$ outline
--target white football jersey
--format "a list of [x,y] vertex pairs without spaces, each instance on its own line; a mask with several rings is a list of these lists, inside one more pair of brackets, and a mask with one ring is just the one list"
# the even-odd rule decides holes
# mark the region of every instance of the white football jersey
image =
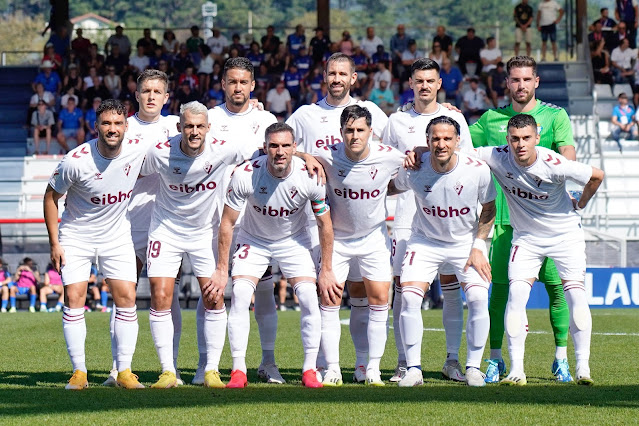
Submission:
[[242,165],[235,170],[226,197],[226,204],[231,208],[240,212],[247,205],[242,223],[242,229],[252,236],[268,241],[277,241],[294,235],[301,231],[305,231],[308,222],[307,205],[311,203],[314,213],[318,216],[329,212],[325,202],[326,194],[325,187],[317,183],[316,178],[309,177],[303,160],[293,156],[291,173],[285,178],[276,178],[269,173],[267,167],[267,156],[262,156],[257,159]]
[[581,229],[581,218],[575,211],[570,197],[566,189],[566,180],[571,180],[582,186],[588,182],[592,175],[592,167],[586,164],[568,160],[559,154],[547,148],[536,146],[537,160],[530,167],[521,167],[514,160],[507,145],[476,148],[477,156],[489,165],[495,178],[499,183],[507,199],[510,216],[510,222],[513,228],[513,241],[518,240],[537,245],[546,246],[561,242],[567,234]]
[[158,231],[170,238],[180,237],[187,238],[210,231],[216,194],[220,191],[227,166],[239,163],[245,159],[237,149],[231,145],[211,144],[205,141],[203,152],[195,157],[185,155],[179,146],[183,136],[179,134],[168,141],[157,145],[149,151],[142,167],[141,174],[146,175],[158,173],[160,177],[160,184],[153,211],[149,233]]
[[124,140],[120,154],[116,158],[110,159],[103,157],[99,152],[97,146],[97,138],[77,147],[66,154],[51,176],[49,183],[56,192],[67,195],[59,229],[60,239],[67,238],[81,241],[91,244],[97,244],[114,241],[122,237],[130,237],[130,223],[127,211],[127,207],[145,155],[146,147],[142,144]]
[[483,162],[457,151],[457,163],[451,171],[442,174],[435,171],[432,167],[430,161],[430,153],[424,154],[421,169],[416,171],[401,169],[395,181],[395,186],[399,189],[412,189],[417,206],[417,211],[414,217],[412,232],[418,232],[430,239],[440,242],[461,243],[472,243],[476,235],[478,222],[478,203],[486,203],[495,199],[496,191],[493,184],[489,167]]
[[325,147],[317,152],[317,158],[323,165],[327,175],[327,190],[335,239],[349,239],[360,238],[376,230],[386,219],[385,201],[388,183],[395,177],[402,166],[405,155],[396,149],[384,144],[370,144],[370,154],[364,159],[358,162],[351,161],[346,155],[345,143]]
[[[161,116],[157,121],[149,122],[140,119],[137,114],[128,118],[128,129],[125,137],[125,141],[128,139],[146,146],[147,150],[154,145],[165,142],[170,138],[178,134],[177,125],[179,118],[178,116]],[[153,205],[159,185],[159,178],[157,174],[153,174],[139,178],[134,187],[132,196],[128,207],[132,230],[139,231],[148,231],[150,220],[152,216]]]
[[339,106],[331,106],[325,98],[314,104],[302,106],[291,115],[286,121],[294,130],[298,151],[316,155],[319,150],[331,145],[342,142],[340,122],[340,117],[345,107],[356,104],[367,108],[373,117],[371,125],[374,135],[381,138],[388,121],[386,114],[373,102],[358,100],[350,98],[347,104]]
[[[417,146],[426,146],[426,129],[431,120],[440,116],[447,116],[452,118],[460,124],[460,151],[467,152],[473,149],[472,142],[468,126],[463,114],[448,109],[439,105],[436,112],[429,114],[420,114],[413,108],[405,112],[399,111],[394,113],[390,116],[382,137],[385,144],[390,145],[407,154]],[[393,227],[395,229],[410,229],[417,208],[415,202],[415,198],[410,190],[397,196]]]

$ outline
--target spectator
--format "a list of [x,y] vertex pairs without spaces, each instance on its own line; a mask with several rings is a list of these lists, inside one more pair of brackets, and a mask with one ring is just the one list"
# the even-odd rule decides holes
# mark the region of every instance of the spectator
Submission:
[[192,35],[186,41],[186,46],[189,53],[196,68],[197,68],[201,59],[199,51],[199,46],[205,43],[203,39],[199,36],[199,28],[197,25],[193,25],[190,30]]
[[606,6],[600,9],[600,16],[597,20],[593,22],[589,28],[590,31],[593,31],[596,23],[599,22],[601,25],[603,31],[609,32],[613,31],[616,26],[617,26],[617,22],[609,17],[609,10]]
[[541,32],[542,44],[541,50],[542,56],[542,61],[546,61],[546,50],[547,40],[550,39],[554,58],[554,61],[559,61],[558,56],[556,40],[556,26],[562,19],[564,12],[563,8],[554,0],[542,0],[538,7],[537,18],[537,29]]
[[380,80],[378,88],[373,88],[369,96],[369,100],[376,104],[378,106],[389,116],[395,109],[395,102],[394,95],[388,84],[387,80]]
[[173,100],[173,104],[172,109],[174,115],[178,114],[181,105],[192,101],[197,101],[200,97],[198,92],[192,89],[190,83],[187,81],[183,81],[180,85],[175,96]]
[[171,30],[166,30],[163,35],[163,39],[162,44],[163,53],[172,58],[177,55],[180,44],[176,39],[174,32]]
[[[610,62],[610,58],[608,53],[604,48],[605,42],[603,39],[598,41],[594,41],[590,43],[590,51],[594,77],[596,84],[609,84],[612,89],[613,83],[613,77]],[[637,81],[636,77],[634,81]]]
[[24,295],[29,294],[29,300],[30,304],[29,311],[34,314],[35,310],[35,306],[37,295],[37,288],[40,281],[40,276],[32,259],[26,256],[16,270],[14,277],[15,285],[9,288],[12,305],[12,311],[15,307],[15,299],[16,295]]
[[57,30],[52,32],[47,44],[52,44],[54,48],[55,53],[62,58],[66,58],[69,52],[71,40],[66,26],[60,26]]
[[107,74],[103,77],[104,84],[106,88],[110,94],[109,98],[118,99],[119,95],[122,90],[122,84],[121,77],[115,73],[115,67],[109,66],[107,69]]
[[[55,97],[52,93],[45,90],[43,83],[37,83],[35,86],[36,93],[31,97],[30,102],[30,106],[32,109],[30,113],[36,109],[40,100],[44,101],[48,109],[55,112]],[[29,118],[31,115],[29,113]]]
[[309,52],[312,58],[313,66],[317,65],[322,63],[325,55],[330,49],[331,42],[329,36],[324,33],[324,29],[321,27],[317,27],[313,30],[315,31],[315,36],[310,40],[309,45]]
[[499,98],[503,98],[506,96],[507,88],[506,79],[508,75],[505,70],[503,62],[498,62],[495,69],[491,70],[487,77],[487,87],[488,87],[493,105],[496,109],[499,105]]
[[131,75],[127,80],[124,88],[120,94],[119,98],[124,104],[124,101],[129,101],[134,106],[134,110],[138,108],[138,103],[136,97],[137,84],[135,79]]
[[156,46],[156,47],[152,56],[150,57],[149,62],[149,67],[155,69],[159,69],[159,64],[161,60],[167,61],[169,60],[169,56],[163,52],[163,48],[160,46]]
[[402,64],[405,70],[404,74],[401,78],[401,82],[409,80],[410,74],[410,70],[411,66],[416,59],[423,57],[425,57],[424,53],[418,50],[416,41],[413,39],[408,40],[408,48],[403,52],[402,57]]
[[307,103],[309,104],[314,103],[313,99],[315,99],[317,94],[317,99],[322,99],[321,95],[322,87],[322,82],[324,82],[322,71],[322,66],[320,65],[313,68],[313,69],[306,79],[306,85],[309,90],[307,94]]
[[386,87],[390,88],[392,80],[392,75],[388,67],[388,62],[383,60],[376,64],[378,70],[373,76],[372,83],[373,81],[373,88],[379,89],[381,81],[386,81]]
[[83,79],[79,76],[78,68],[76,64],[69,64],[68,71],[63,80],[63,86],[62,91],[65,92],[71,87],[75,88],[75,93],[82,97]]
[[279,50],[281,43],[280,39],[274,34],[275,28],[271,25],[267,26],[267,31],[266,35],[261,38],[261,44],[263,52],[268,56],[275,55]]
[[250,48],[246,56],[252,64],[255,70],[258,70],[260,66],[265,60],[265,55],[260,52],[260,48],[259,44],[255,41],[250,43]]
[[267,63],[268,69],[269,74],[275,77],[281,76],[284,71],[286,67],[286,61],[287,55],[286,50],[286,46],[281,46],[279,51],[275,54],[270,57]]
[[529,29],[533,21],[533,8],[528,4],[528,0],[522,0],[514,9],[514,18],[516,26],[515,31],[515,43],[514,48],[515,56],[519,56],[519,51],[520,43],[524,40],[526,47],[526,55],[531,57],[531,49],[532,33]]
[[50,154],[50,147],[52,135],[52,131],[55,121],[52,111],[47,108],[47,103],[43,100],[39,100],[37,104],[37,108],[33,113],[31,117],[31,124],[33,128],[33,135],[35,146],[35,150],[34,154],[37,155],[40,153],[40,138],[44,136],[46,143],[46,155]]
[[188,66],[194,66],[194,62],[190,54],[186,45],[181,43],[178,54],[175,57],[173,61],[173,67],[178,75],[179,74],[183,73]]
[[129,65],[129,55],[123,55],[120,51],[120,46],[117,44],[113,44],[111,49],[111,53],[107,57],[105,61],[105,66],[112,66],[115,68],[116,74],[122,75],[124,71]]
[[612,52],[616,47],[620,46],[622,40],[628,38],[629,36],[625,22],[620,22],[617,26],[617,31],[612,34],[607,38],[606,43],[606,50]]
[[60,94],[62,83],[60,77],[57,72],[53,71],[53,65],[51,61],[47,60],[40,65],[41,71],[37,75],[32,85],[34,92],[36,91],[36,85],[40,82],[43,86],[45,91],[49,92],[56,96]]
[[303,25],[299,24],[295,27],[295,32],[287,36],[286,46],[289,54],[293,56],[297,55],[299,50],[301,46],[306,44],[305,29]]
[[100,80],[97,76],[93,76],[93,82],[92,87],[86,90],[84,98],[84,102],[83,109],[88,107],[87,103],[98,97],[102,99],[108,99],[112,97],[109,91],[105,85],[105,80]]
[[403,89],[400,95],[400,99],[399,104],[402,105],[406,105],[406,104],[414,102],[414,93],[412,88],[410,87],[409,82],[404,82],[402,85],[402,89]]
[[445,27],[441,25],[437,27],[435,36],[433,39],[433,44],[439,42],[443,51],[446,52],[448,57],[451,58],[452,56],[453,44],[453,40],[446,32]]
[[629,105],[627,93],[620,93],[618,97],[618,104],[613,109],[611,120],[612,126],[611,136],[618,146],[620,153],[622,152],[622,146],[620,140],[623,132],[624,139],[631,135],[633,138],[637,139],[638,133],[634,108]]
[[[271,82],[272,78],[268,73],[268,69],[267,65],[263,61],[260,65],[256,74],[255,81],[256,85],[255,88],[254,95],[260,102],[265,103],[265,98],[266,94],[271,87]],[[320,74],[321,76],[321,69]]]
[[490,101],[485,91],[479,87],[479,80],[475,77],[470,78],[470,90],[466,91],[463,97],[464,104],[463,113],[469,123],[472,118],[476,118],[482,115],[487,109]]
[[502,62],[502,54],[501,50],[497,46],[495,37],[488,37],[486,40],[486,47],[480,51],[480,56],[482,64],[482,73],[486,75],[491,71],[496,68],[497,63]]
[[200,51],[202,59],[200,65],[197,72],[197,76],[202,93],[206,93],[209,88],[209,83],[210,79],[209,76],[213,71],[213,66],[215,62],[215,55],[213,55],[209,46],[205,44],[200,46]]
[[349,56],[353,56],[354,46],[351,36],[349,32],[345,30],[342,34],[342,38],[338,44],[339,51],[344,54]]
[[185,83],[186,81],[189,85],[193,91],[198,91],[200,87],[199,79],[197,75],[195,75],[193,66],[188,66],[185,70],[185,72],[181,74],[178,78],[178,84],[181,85]]
[[429,58],[436,62],[440,67],[440,70],[443,63],[443,60],[448,57],[448,56],[447,52],[443,50],[441,46],[441,42],[437,41],[433,42],[431,51],[429,54]]
[[629,47],[630,43],[628,39],[623,39],[620,45],[611,52],[610,58],[613,68],[612,68],[615,83],[627,83],[633,86],[634,84],[634,71],[632,67],[632,61],[636,59],[637,53]]
[[128,118],[132,116],[135,115],[136,111],[136,107],[135,107],[133,102],[129,99],[125,99],[123,102],[123,104],[127,112],[126,114]]
[[63,60],[62,56],[61,56],[55,52],[53,43],[47,43],[45,46],[43,57],[40,63],[44,63],[44,61],[50,61],[53,66],[53,71],[58,72],[58,73],[62,70]]
[[294,57],[293,62],[301,74],[305,78],[309,75],[310,71],[313,61],[312,57],[308,54],[305,46],[301,46],[299,50],[298,55]]
[[234,47],[237,51],[239,56],[245,56],[245,50],[246,52],[245,46],[241,43],[241,39],[239,34],[235,32],[232,36],[232,42],[229,46],[229,53]]
[[207,39],[206,44],[209,47],[214,58],[218,60],[222,60],[224,55],[228,52],[229,42],[227,38],[220,32],[219,28],[212,28],[212,36]]
[[[83,90],[86,92],[89,88],[93,87],[95,79],[97,78],[97,81],[102,81],[103,77],[98,74],[97,68],[93,66],[89,68],[88,75],[83,78]],[[115,72],[115,67],[112,67],[114,70]]]
[[442,67],[440,71],[440,77],[442,80],[441,90],[438,94],[438,100],[440,103],[446,101],[451,102],[459,107],[461,104],[461,90],[463,83],[463,76],[459,68],[452,65],[450,58],[445,58],[443,61]]
[[86,133],[85,141],[92,140],[97,138],[97,133],[95,124],[97,115],[96,112],[102,100],[99,96],[92,99],[92,106],[86,112],[84,118],[84,122]]
[[373,55],[377,50],[377,46],[383,45],[383,41],[380,37],[375,35],[374,27],[369,26],[366,30],[366,37],[363,38],[360,43],[360,46],[363,52],[367,57],[367,58],[371,59]]
[[[483,40],[480,38],[475,36],[475,29],[471,27],[467,29],[467,35],[460,38],[455,45],[455,48],[459,56],[458,61],[459,68],[464,75],[480,75],[482,66],[481,62],[480,53],[481,49],[485,47]],[[475,64],[474,70],[472,67],[467,67],[468,64]]]
[[145,69],[149,67],[150,63],[150,58],[145,53],[145,49],[144,45],[137,45],[137,54],[129,58],[129,64],[130,68],[134,73],[138,74],[145,70]]
[[391,37],[390,42],[390,52],[392,56],[392,72],[395,77],[398,78],[403,74],[403,67],[401,59],[403,53],[408,47],[408,38],[405,33],[405,25],[400,23],[397,27],[397,32]]
[[119,47],[119,51],[123,56],[128,57],[131,53],[131,44],[128,36],[124,35],[122,26],[118,25],[115,29],[115,34],[111,35],[107,40],[104,51],[107,56],[110,52],[110,48],[116,43]]
[[210,87],[214,84],[219,82],[221,85],[221,81],[223,76],[223,71],[222,67],[220,63],[216,61],[213,66],[213,71],[209,79],[209,87]]
[[604,34],[603,35],[602,25],[600,21],[598,20],[599,21],[595,21],[593,30],[592,32],[588,34],[588,38],[589,42],[593,42],[604,41],[606,38]]
[[387,62],[389,65],[391,61],[391,57],[389,53],[385,51],[384,45],[379,44],[376,51],[372,56],[371,59],[371,64],[373,69],[376,69],[376,64],[382,61]]
[[627,29],[628,33],[628,38],[630,42],[630,46],[632,49],[636,48],[636,40],[639,15],[639,8],[637,0],[616,0],[615,17],[620,25],[623,21]]
[[[1,305],[0,312],[5,313],[7,312],[8,305],[9,299],[9,287],[12,282],[11,275],[4,261],[0,257],[0,278],[1,300]],[[16,312],[15,305],[15,297],[13,297],[12,302],[12,307],[10,312],[14,313]]]
[[90,56],[91,43],[89,39],[83,37],[83,28],[76,28],[76,38],[72,40],[71,45],[72,50],[77,56],[80,60],[83,67],[86,66]]
[[89,52],[89,58],[83,71],[86,71],[93,67],[99,72],[101,72],[103,68],[105,60],[104,56],[98,53],[98,46],[96,43],[92,43]]
[[67,152],[69,151],[68,139],[75,139],[78,145],[84,142],[84,124],[82,111],[76,107],[76,103],[75,98],[70,97],[67,104],[67,108],[62,110],[59,115],[57,125],[58,129],[57,138],[58,142],[63,149]]
[[59,296],[55,309],[56,312],[61,312],[64,302],[64,289],[61,276],[50,262],[47,266],[44,276],[44,284],[40,291],[40,312],[47,312],[47,298],[49,294],[58,294]]
[[282,81],[284,81],[286,89],[287,89],[291,97],[293,110],[297,109],[301,104],[301,97],[305,91],[304,82],[304,78],[303,74],[299,71],[295,63],[291,63],[288,68],[282,76]]
[[275,88],[269,90],[266,96],[266,103],[265,108],[273,114],[275,115],[279,122],[283,122],[286,118],[292,114],[291,96],[288,90],[286,89],[283,81],[278,81]]
[[220,81],[216,81],[212,86],[206,93],[206,99],[215,101],[214,105],[218,105],[224,103],[225,99],[225,95],[222,89]]
[[68,104],[68,100],[72,97],[75,101],[75,104],[79,106],[81,103],[80,104],[80,99],[75,93],[75,88],[73,87],[69,87],[66,92],[61,98],[60,105],[61,109],[66,109]]
[[359,76],[365,77],[368,70],[369,65],[369,61],[359,46],[356,46],[352,55],[352,58],[355,64],[356,71]]
[[143,37],[138,40],[136,44],[136,48],[142,47],[143,49],[144,55],[148,56],[152,56],[155,50],[158,45],[156,40],[151,37],[151,31],[148,27],[143,30]]

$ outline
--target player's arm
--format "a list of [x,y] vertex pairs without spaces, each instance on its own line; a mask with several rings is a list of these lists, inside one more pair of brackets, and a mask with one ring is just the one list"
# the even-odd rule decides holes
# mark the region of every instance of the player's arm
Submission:
[[470,255],[464,268],[465,272],[469,267],[474,267],[482,278],[488,282],[492,281],[491,268],[485,253],[486,247],[486,240],[494,223],[496,214],[495,201],[493,200],[486,203],[482,203],[482,211],[479,219],[477,232]]
[[602,182],[604,177],[604,172],[600,169],[592,166],[592,175],[589,180],[584,187],[582,195],[578,201],[573,198],[573,204],[576,210],[584,209],[588,202],[594,195],[598,189]]
[[320,201],[313,201],[313,210],[316,216],[321,250],[321,266],[318,278],[318,287],[321,300],[329,300],[333,303],[339,302],[342,290],[339,285],[332,269],[332,260],[334,236],[331,218],[326,206],[324,199]]
[[389,182],[387,191],[387,195],[391,196],[392,195],[396,195],[404,192],[407,190],[398,188],[395,183],[395,179],[394,179]]
[[321,163],[313,156],[309,154],[303,152],[297,151],[294,155],[300,158],[305,161],[305,165],[308,173],[310,177],[317,176],[317,184],[325,185],[326,181],[326,176],[325,171]]
[[53,265],[58,272],[61,272],[61,267],[65,265],[65,257],[64,250],[59,243],[58,234],[58,219],[59,215],[58,202],[63,195],[54,190],[50,185],[48,185],[44,197],[44,216],[49,238],[51,260]]
[[553,121],[553,134],[555,142],[556,143],[558,152],[567,159],[572,161],[576,161],[576,153],[574,139],[572,129],[572,125],[568,116],[565,110],[562,110]]

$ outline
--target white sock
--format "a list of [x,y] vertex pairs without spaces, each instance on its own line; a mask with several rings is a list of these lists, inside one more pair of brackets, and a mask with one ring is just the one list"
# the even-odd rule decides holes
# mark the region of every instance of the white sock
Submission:
[[304,352],[303,372],[311,369],[315,369],[321,337],[321,317],[317,295],[317,287],[314,282],[306,281],[301,281],[294,285],[294,291],[298,298],[301,311],[300,327]]
[[255,317],[258,327],[262,351],[262,364],[275,364],[274,354],[278,320],[276,303],[275,303],[273,279],[272,275],[268,275],[259,281],[255,292],[254,311]]
[[73,371],[78,370],[87,372],[85,356],[86,324],[84,314],[84,308],[78,308],[74,309],[64,306],[62,319],[63,327],[63,332],[67,346],[67,350],[71,360]]
[[369,317],[367,333],[369,344],[369,359],[367,368],[376,371],[380,371],[380,362],[384,353],[387,337],[387,329],[386,327],[388,319],[388,304],[383,305],[369,305]]
[[468,309],[468,314],[466,326],[467,348],[467,355],[466,368],[472,367],[479,368],[481,365],[482,358],[489,332],[490,324],[490,319],[488,309],[488,290],[480,284],[475,285],[468,283],[465,290]]
[[369,341],[367,332],[369,321],[369,313],[368,298],[364,297],[365,298],[350,298],[351,311],[349,328],[351,336],[355,349],[356,358],[355,367],[367,365],[369,353]]
[[177,371],[177,361],[179,352],[179,348],[182,331],[182,316],[180,302],[179,300],[180,278],[176,278],[175,283],[172,302],[171,309],[172,319],[174,331],[173,336],[173,350],[174,366]]
[[528,331],[528,321],[526,311],[526,305],[528,301],[531,289],[531,284],[524,280],[511,280],[509,287],[509,295],[505,313],[505,325],[511,362],[511,373],[524,373],[524,362],[525,342]]
[[393,330],[395,339],[395,343],[398,355],[397,359],[398,363],[406,363],[406,358],[403,343],[401,335],[400,322],[400,317],[402,305],[402,291],[400,286],[395,285],[395,290],[392,309],[393,309]]
[[340,306],[325,306],[320,304],[321,326],[321,344],[326,364],[326,368],[339,373],[341,371],[339,363],[339,351],[341,332],[341,327],[339,315]]
[[161,365],[162,372],[167,371],[176,373],[173,356],[173,347],[174,329],[172,321],[172,310],[157,311],[151,307],[149,315],[149,320],[151,333]]
[[503,360],[502,352],[501,348],[499,349],[490,349],[490,358],[493,359]]
[[114,302],[111,312],[110,319],[109,327],[110,325],[111,350],[112,356],[112,370],[117,370],[117,340],[115,336],[115,317],[116,313],[115,306]]
[[567,359],[567,347],[565,346],[557,346],[556,349],[555,359],[559,360],[566,359]]
[[198,351],[199,355],[198,364],[198,368],[205,368],[207,361],[207,357],[205,336],[204,332],[205,314],[205,309],[203,301],[200,295],[196,309],[196,321],[197,343]]
[[441,284],[443,299],[442,323],[445,331],[448,359],[459,359],[459,349],[461,345],[463,326],[463,303],[461,294],[459,281],[447,284]]
[[564,290],[566,299],[570,312],[570,330],[574,345],[577,365],[579,375],[585,376],[589,376],[590,372],[588,367],[589,361],[592,326],[592,320],[590,311],[583,282],[573,281],[567,281],[564,285]]
[[240,278],[233,280],[231,305],[228,317],[228,333],[233,365],[232,370],[239,370],[246,373],[247,369],[245,361],[246,354],[250,329],[250,317],[249,310],[252,296],[255,290],[255,284],[249,279]]
[[406,358],[407,366],[410,367],[421,366],[421,348],[423,333],[423,323],[421,311],[421,307],[424,296],[424,291],[418,287],[412,286],[407,286],[402,288],[402,308],[400,316],[400,325]]
[[218,310],[205,310],[205,320],[203,325],[205,338],[206,352],[206,357],[207,361],[205,365],[205,371],[219,371],[219,364],[225,341],[227,325],[227,318],[226,307],[224,306]]

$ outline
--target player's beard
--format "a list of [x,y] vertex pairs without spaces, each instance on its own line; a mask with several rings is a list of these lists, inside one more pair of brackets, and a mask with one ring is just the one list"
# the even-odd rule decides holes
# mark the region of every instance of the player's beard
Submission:
[[233,93],[231,96],[227,96],[227,102],[237,108],[241,108],[245,106],[248,100],[248,99],[242,92],[241,94],[242,96],[241,101],[238,101],[234,100]]
[[124,137],[124,133],[120,134],[116,142],[109,141],[102,133],[98,132],[98,143],[107,154],[107,155],[116,154],[118,153],[121,147]]
[[[331,98],[332,99],[339,102],[343,100],[350,92],[350,86],[351,88],[350,82],[346,82],[335,88],[333,86],[329,86],[329,94]],[[337,92],[333,90],[338,90],[343,87],[343,91],[341,93],[337,93]]]
[[524,95],[517,97],[516,98],[517,95],[516,91],[512,98],[513,103],[516,103],[523,106],[528,104],[533,98],[535,96],[535,92],[533,91],[526,91]]

